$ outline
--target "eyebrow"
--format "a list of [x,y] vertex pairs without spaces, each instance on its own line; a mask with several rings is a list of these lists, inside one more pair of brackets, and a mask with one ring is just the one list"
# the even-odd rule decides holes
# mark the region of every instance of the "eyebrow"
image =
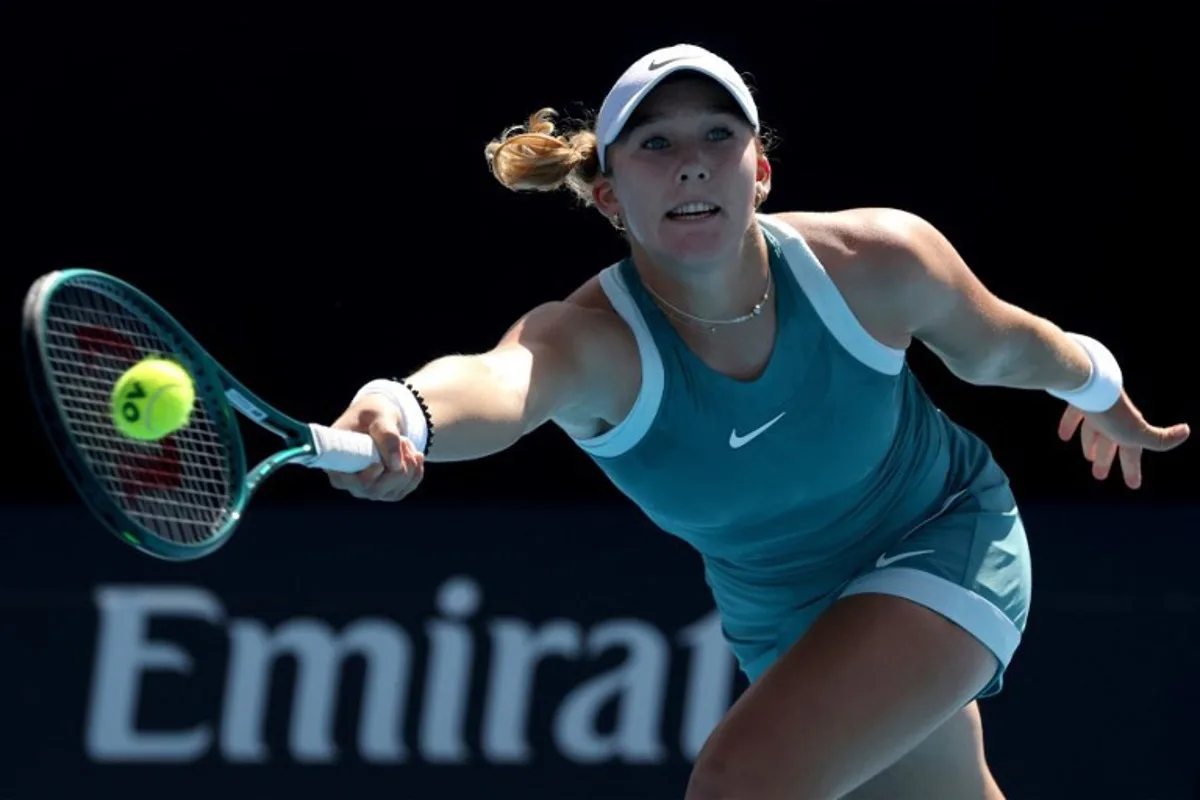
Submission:
[[658,113],[638,113],[636,112],[629,121],[625,129],[631,132],[641,127],[662,119],[665,115]]
[[[647,113],[635,112],[627,124],[623,133],[632,133],[643,127],[668,117],[666,114],[650,112]],[[732,108],[721,104],[715,104],[705,110],[711,113],[723,114],[738,115],[736,108]]]

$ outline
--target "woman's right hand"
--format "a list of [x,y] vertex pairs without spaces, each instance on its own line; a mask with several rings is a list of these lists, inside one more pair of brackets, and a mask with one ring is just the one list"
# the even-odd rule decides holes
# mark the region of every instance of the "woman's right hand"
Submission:
[[423,477],[424,457],[410,440],[402,434],[403,416],[395,404],[384,395],[368,394],[351,404],[331,427],[335,429],[366,433],[373,439],[383,458],[382,464],[376,464],[358,473],[328,473],[331,485],[361,499],[389,502],[399,501],[416,489]]

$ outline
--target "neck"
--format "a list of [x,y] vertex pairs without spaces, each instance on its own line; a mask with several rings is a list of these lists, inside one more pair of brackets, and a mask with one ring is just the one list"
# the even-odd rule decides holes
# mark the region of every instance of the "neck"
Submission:
[[736,251],[706,263],[688,262],[674,263],[670,260],[653,256],[635,242],[633,246],[633,262],[644,284],[660,297],[687,314],[711,320],[731,319],[747,313],[762,300],[769,273],[769,257],[764,236],[757,225],[753,225],[739,243]]

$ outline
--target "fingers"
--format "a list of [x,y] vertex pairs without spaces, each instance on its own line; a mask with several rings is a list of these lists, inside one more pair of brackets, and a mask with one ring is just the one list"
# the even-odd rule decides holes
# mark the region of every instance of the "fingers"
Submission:
[[1148,425],[1143,438],[1146,442],[1145,446],[1123,446],[1119,448],[1119,457],[1125,484],[1131,489],[1139,489],[1143,482],[1142,457],[1144,450],[1163,452],[1171,450],[1183,444],[1190,437],[1190,427],[1185,424],[1178,424],[1167,428],[1159,428]]
[[397,447],[390,466],[374,481],[368,492],[368,498],[386,502],[396,502],[406,497],[414,491],[423,479],[424,471],[424,457],[408,439],[401,439]]
[[383,442],[376,440],[385,460],[383,464],[376,464],[360,472],[350,475],[330,474],[330,481],[333,486],[344,490],[356,498],[386,502],[394,502],[405,498],[417,488],[424,476],[424,457],[409,440],[397,435],[395,442],[388,439]]
[[403,442],[407,441],[401,436],[395,417],[391,415],[376,415],[371,421],[367,428],[367,432],[374,441],[383,459],[383,465],[390,470],[401,470],[403,466]]
[[1190,437],[1190,427],[1186,424],[1177,424],[1167,428],[1160,428],[1148,425],[1146,440],[1144,444],[1145,449],[1160,452],[1165,452],[1173,449],[1183,444]]
[[1077,428],[1084,419],[1084,414],[1078,409],[1072,406],[1068,405],[1060,421],[1058,429],[1058,434],[1063,441],[1069,441]]
[[1060,419],[1058,434],[1063,441],[1069,441],[1079,429],[1080,447],[1084,456],[1092,465],[1093,478],[1106,480],[1111,473],[1113,462],[1119,460],[1125,484],[1132,489],[1140,488],[1143,482],[1142,455],[1143,451],[1164,452],[1180,447],[1190,436],[1190,427],[1185,423],[1163,428],[1149,425],[1124,394],[1122,402],[1104,414],[1089,416],[1069,404]]
[[383,461],[354,474],[328,473],[329,482],[333,487],[347,492],[356,498],[380,501],[397,501],[409,495],[419,484],[423,478],[424,457],[400,431],[401,415],[386,398],[369,395],[354,403],[332,427],[366,433],[373,439]]
[[384,465],[375,464],[357,473],[329,473],[330,484],[347,492],[353,496],[362,499],[368,499],[370,488],[378,481],[385,471]]
[[1117,445],[1110,438],[1099,436],[1094,447],[1094,454],[1092,470],[1093,477],[1099,480],[1106,480],[1110,473],[1112,465],[1119,449]]
[[1101,435],[1091,423],[1085,419],[1080,429],[1080,444],[1084,458],[1089,461],[1094,461]]
[[1131,489],[1139,489],[1142,483],[1142,474],[1141,463],[1142,447],[1124,446],[1119,448],[1119,457],[1125,484]]

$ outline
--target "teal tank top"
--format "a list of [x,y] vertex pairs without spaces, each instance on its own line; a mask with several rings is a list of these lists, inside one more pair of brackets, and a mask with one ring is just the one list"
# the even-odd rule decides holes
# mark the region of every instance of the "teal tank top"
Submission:
[[849,575],[876,557],[906,533],[979,484],[1006,481],[980,439],[948,419],[928,398],[907,365],[904,352],[882,345],[861,327],[836,287],[799,232],[778,220],[760,215],[776,287],[777,339],[765,371],[754,381],[733,380],[709,368],[687,346],[643,286],[631,260],[608,267],[599,278],[611,304],[633,331],[641,357],[642,386],[626,419],[599,437],[575,440],[616,486],[660,528],[688,542],[700,555],[727,635],[733,641],[762,641],[774,636],[781,619],[806,602],[820,575]]

